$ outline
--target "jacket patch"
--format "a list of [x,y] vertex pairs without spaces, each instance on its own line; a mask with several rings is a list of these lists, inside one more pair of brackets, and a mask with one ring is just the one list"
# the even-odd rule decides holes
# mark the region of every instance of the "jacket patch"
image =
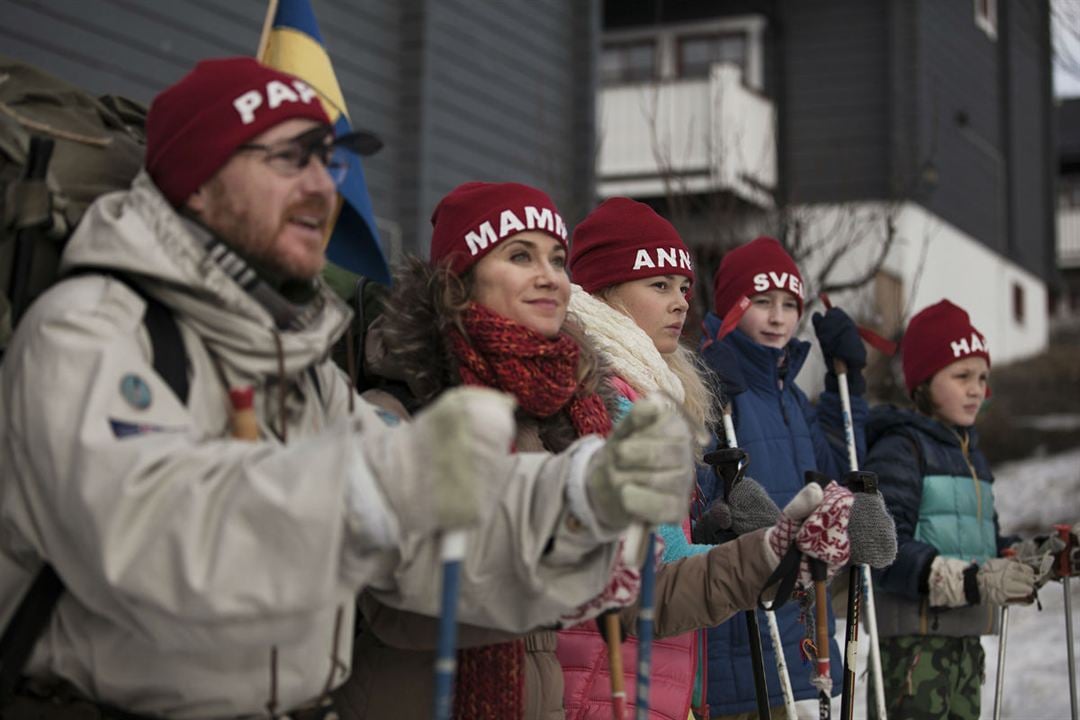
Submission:
[[152,394],[149,386],[145,380],[139,375],[133,373],[129,373],[122,376],[119,387],[120,392],[125,401],[136,410],[145,410],[152,404]]
[[185,427],[167,427],[146,423],[136,423],[109,417],[110,426],[116,438],[121,439],[145,434],[156,433],[180,432],[188,429]]

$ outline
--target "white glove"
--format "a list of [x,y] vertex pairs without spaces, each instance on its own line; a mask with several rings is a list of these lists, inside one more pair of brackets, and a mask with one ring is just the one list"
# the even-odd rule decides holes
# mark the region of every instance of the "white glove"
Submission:
[[1031,567],[1012,558],[992,558],[981,565],[954,558],[949,558],[939,555],[932,562],[929,580],[929,604],[934,607],[958,607],[977,604],[1003,605],[1009,603],[1030,603],[1034,600],[1035,584],[1035,573]]
[[[486,388],[460,387],[445,392],[411,422],[392,429],[392,436],[375,436],[363,442],[367,464],[372,470],[382,496],[395,516],[402,532],[426,535],[474,524],[497,498],[500,488],[510,477],[513,461],[510,451],[515,432],[514,401],[510,396]],[[365,497],[350,498],[350,503],[365,503]]]
[[647,398],[637,402],[628,414],[617,426],[603,447],[590,458],[586,471],[586,490],[589,503],[600,524],[609,529],[619,530],[637,521],[653,524],[681,522],[688,514],[690,495],[694,480],[692,430],[677,409],[656,399]]
[[1030,604],[1034,601],[1035,591],[1035,572],[1031,567],[1013,558],[993,558],[982,564],[977,573],[977,582],[982,602],[997,605],[1013,603]]

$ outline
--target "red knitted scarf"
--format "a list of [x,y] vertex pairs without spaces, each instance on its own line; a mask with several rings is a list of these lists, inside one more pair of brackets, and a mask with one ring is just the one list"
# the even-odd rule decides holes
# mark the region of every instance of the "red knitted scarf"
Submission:
[[608,435],[611,430],[611,420],[601,399],[596,393],[583,394],[579,392],[577,373],[580,349],[576,342],[564,333],[549,339],[474,302],[463,314],[463,324],[469,340],[453,329],[450,334],[451,349],[460,363],[459,373],[464,384],[491,387],[513,395],[525,412],[539,418],[545,418],[565,409],[579,435],[595,434]]
[[[463,315],[463,323],[468,339],[455,329],[449,335],[451,350],[460,364],[459,373],[464,384],[491,387],[513,395],[527,413],[543,419],[565,410],[579,435],[597,433],[605,436],[611,432],[611,420],[601,399],[596,393],[580,394],[576,375],[581,348],[566,334],[549,339],[480,305],[472,304]],[[459,720],[518,720],[524,716],[524,640],[459,651],[454,717]]]

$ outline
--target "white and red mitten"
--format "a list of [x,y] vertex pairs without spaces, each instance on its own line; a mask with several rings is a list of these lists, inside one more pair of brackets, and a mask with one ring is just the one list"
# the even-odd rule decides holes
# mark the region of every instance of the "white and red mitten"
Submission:
[[804,487],[785,507],[774,525],[765,532],[765,551],[771,566],[775,568],[796,539],[802,522],[821,504],[824,492],[818,484],[811,484]]
[[804,556],[800,566],[799,583],[805,587],[812,586],[808,559],[812,558],[825,562],[827,569],[827,578],[830,579],[849,563],[851,552],[850,541],[847,530],[855,497],[851,491],[832,480],[825,488],[820,504],[806,517],[798,531],[795,540],[797,546]]

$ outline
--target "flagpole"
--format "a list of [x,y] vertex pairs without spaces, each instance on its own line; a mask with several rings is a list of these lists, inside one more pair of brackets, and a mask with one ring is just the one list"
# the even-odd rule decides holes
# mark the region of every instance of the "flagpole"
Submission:
[[260,62],[264,61],[264,56],[266,52],[277,11],[278,5],[278,0],[269,0],[267,14],[266,14],[257,49],[256,57]]

